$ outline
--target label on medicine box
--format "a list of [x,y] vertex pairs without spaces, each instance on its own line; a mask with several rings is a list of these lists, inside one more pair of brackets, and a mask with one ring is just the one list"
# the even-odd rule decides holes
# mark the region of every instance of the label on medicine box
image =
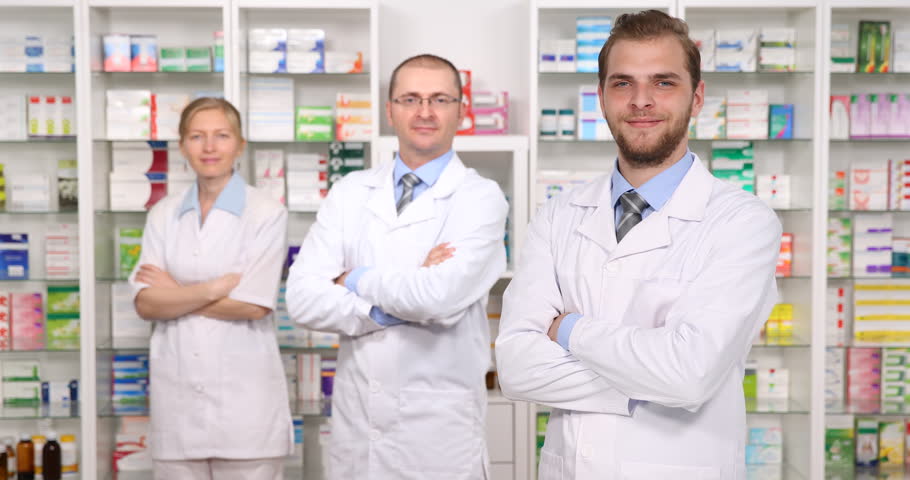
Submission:
[[26,360],[7,360],[2,362],[2,379],[4,382],[27,381],[36,381],[40,379],[40,363],[36,361]]
[[36,381],[8,382],[4,381],[2,385],[3,399],[3,404],[12,406],[27,405],[32,405],[40,403],[41,395],[41,381]]
[[10,233],[6,234],[0,233],[0,280],[16,280],[28,278],[29,268],[28,245],[28,234],[22,233]]

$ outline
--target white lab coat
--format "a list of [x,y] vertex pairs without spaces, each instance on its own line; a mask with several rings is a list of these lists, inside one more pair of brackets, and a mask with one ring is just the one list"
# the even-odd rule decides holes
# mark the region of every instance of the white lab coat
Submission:
[[[329,192],[289,274],[287,300],[291,317],[311,329],[342,333],[332,400],[332,432],[329,479],[462,480],[485,478],[487,465],[484,424],[486,404],[484,377],[490,365],[490,341],[486,305],[489,290],[505,269],[503,237],[508,206],[498,185],[468,169],[455,154],[435,184],[419,196],[398,216],[395,209],[392,162],[370,170],[349,174]],[[453,258],[431,268],[420,268],[430,248],[447,241],[456,249]],[[356,267],[372,267],[358,282],[358,295],[331,281],[339,275]],[[409,323],[383,329],[368,316],[372,305]]]
[[[745,360],[751,344],[778,299],[774,275],[782,228],[775,214],[756,197],[714,178],[697,158],[668,203],[635,226],[617,246],[609,174],[546,203],[532,223],[517,272],[506,293],[496,353],[500,379],[505,396],[553,406],[539,467],[539,480],[668,480],[744,479],[745,410],[742,383]],[[568,352],[546,336],[554,317],[567,312],[583,314],[571,333]]]
[[[259,320],[227,321],[189,313],[179,319],[156,321],[150,343],[150,420],[152,459],[177,461],[214,458],[239,460],[281,457],[293,453],[293,430],[283,369],[271,316]],[[135,294],[149,285],[134,281],[139,265],[151,264],[167,271],[180,284],[192,284],[211,280],[227,273],[242,273],[241,283],[228,295],[231,299],[275,309],[282,263],[286,255],[287,212],[283,206],[258,189],[244,184],[245,206],[240,216],[217,208],[211,210],[201,227],[197,210],[180,214],[181,202],[192,191],[166,196],[149,212],[144,233],[140,260],[130,278]]]

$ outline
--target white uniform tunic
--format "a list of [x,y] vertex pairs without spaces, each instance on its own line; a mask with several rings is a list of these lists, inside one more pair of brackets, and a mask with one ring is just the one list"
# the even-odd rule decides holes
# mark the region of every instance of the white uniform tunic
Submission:
[[[155,322],[150,347],[151,447],[154,460],[181,460],[211,458],[248,459],[285,456],[292,452],[293,434],[284,373],[271,316],[258,320],[228,321],[190,314],[177,319]],[[242,273],[241,283],[229,294],[231,299],[274,309],[286,250],[287,212],[282,205],[250,186],[236,172],[201,225],[197,186],[163,199],[149,212],[138,265],[151,264],[165,270],[179,283],[185,285],[208,281],[228,273]],[[148,285],[135,281],[136,270],[129,278],[136,294]]]

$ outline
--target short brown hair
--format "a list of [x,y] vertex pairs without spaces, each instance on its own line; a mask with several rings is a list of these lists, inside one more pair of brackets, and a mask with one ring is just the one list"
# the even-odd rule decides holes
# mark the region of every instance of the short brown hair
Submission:
[[686,66],[691,78],[693,91],[701,81],[701,62],[699,50],[689,36],[689,30],[687,25],[683,20],[672,17],[661,11],[652,9],[630,14],[622,14],[616,19],[610,34],[599,55],[599,84],[601,89],[607,76],[607,59],[610,51],[615,44],[622,40],[648,40],[666,36],[674,36],[680,41],[686,56]]
[[392,72],[389,88],[389,98],[391,101],[399,70],[406,66],[413,66],[429,68],[446,68],[452,71],[454,78],[454,83],[456,87],[458,99],[461,99],[462,84],[460,74],[456,67],[447,59],[431,54],[420,54],[409,58],[400,63]]
[[211,97],[200,97],[189,103],[183,110],[180,118],[179,129],[180,143],[183,142],[188,132],[190,122],[195,115],[203,110],[217,109],[222,111],[233,128],[235,133],[239,139],[243,140],[240,114],[236,108],[229,102],[223,98]]

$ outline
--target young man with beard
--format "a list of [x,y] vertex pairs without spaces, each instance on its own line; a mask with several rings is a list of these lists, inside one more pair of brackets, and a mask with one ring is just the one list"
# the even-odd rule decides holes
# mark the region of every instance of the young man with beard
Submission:
[[684,22],[653,10],[620,16],[599,56],[599,100],[619,150],[613,173],[546,203],[530,226],[518,270],[505,295],[496,355],[503,391],[509,397],[553,406],[540,459],[539,480],[745,479],[745,410],[742,383],[745,360],[752,342],[778,298],[774,276],[782,227],[773,212],[754,196],[714,178],[687,146],[687,124],[702,109],[705,85],[700,78],[700,57]]

